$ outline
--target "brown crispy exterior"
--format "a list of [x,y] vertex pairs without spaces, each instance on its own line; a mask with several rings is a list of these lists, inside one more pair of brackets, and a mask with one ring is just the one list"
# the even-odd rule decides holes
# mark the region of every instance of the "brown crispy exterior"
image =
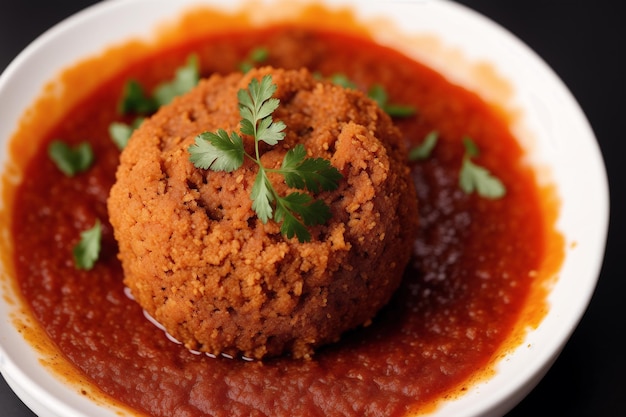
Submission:
[[[201,81],[194,90],[161,109],[137,129],[122,154],[116,182],[108,200],[109,217],[114,229],[127,285],[140,305],[188,348],[215,354],[223,353],[259,358],[288,353],[296,357],[309,357],[315,347],[337,340],[344,331],[368,323],[382,306],[386,304],[398,286],[409,258],[417,224],[417,201],[406,163],[406,153],[398,130],[376,104],[361,93],[316,80],[309,72],[265,68],[244,74],[216,75]],[[196,169],[189,160],[188,148],[199,133],[221,129],[238,131],[240,119],[236,91],[247,87],[251,78],[271,73],[281,102],[273,117],[286,123],[286,138],[275,147],[262,146],[262,161],[265,167],[279,167],[288,148],[303,142],[310,156],[326,158],[345,175],[337,190],[318,194],[331,208],[334,217],[326,224],[312,228],[312,242],[303,243],[282,236],[275,222],[262,223],[251,208],[250,193],[257,170],[253,162],[246,160],[242,168],[231,173]],[[282,195],[289,191],[280,177],[270,177]],[[247,151],[253,153],[253,138],[244,138]]]

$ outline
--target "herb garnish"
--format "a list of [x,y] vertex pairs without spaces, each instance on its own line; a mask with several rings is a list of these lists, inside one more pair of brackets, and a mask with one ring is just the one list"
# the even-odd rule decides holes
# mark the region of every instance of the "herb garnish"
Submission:
[[114,122],[109,125],[109,134],[114,143],[116,144],[119,150],[123,150],[126,146],[134,130],[140,126],[144,119],[143,117],[137,117],[130,126],[126,123],[118,122]]
[[176,70],[174,79],[172,81],[163,83],[157,86],[153,93],[154,99],[158,107],[168,104],[177,96],[187,92],[197,85],[200,78],[198,60],[197,56],[192,54],[188,57],[186,65],[181,67]]
[[111,138],[120,150],[125,147],[133,131],[140,125],[144,118],[143,117],[151,114],[157,111],[160,106],[168,104],[177,96],[187,92],[197,85],[200,78],[199,69],[199,65],[197,56],[192,54],[188,58],[186,64],[176,69],[174,79],[160,84],[153,91],[152,96],[148,96],[141,85],[136,80],[130,80],[126,82],[121,99],[118,105],[118,112],[122,115],[135,114],[140,115],[130,124],[115,122],[109,126],[109,133]]
[[427,159],[431,154],[438,140],[439,135],[438,131],[432,131],[426,135],[422,143],[410,149],[408,156],[409,161],[415,161]]
[[56,140],[51,142],[48,148],[48,154],[51,159],[64,174],[71,177],[78,173],[86,171],[92,164],[94,160],[94,154],[91,145],[87,142],[83,142],[73,147],[70,146],[60,140]]
[[136,81],[131,79],[127,81],[124,87],[122,97],[118,105],[118,112],[123,115],[131,113],[144,114],[148,114],[157,110],[158,106],[155,100],[151,97],[147,96],[142,86]]
[[415,107],[408,105],[394,104],[388,102],[388,95],[382,84],[373,84],[368,91],[368,97],[376,101],[379,106],[391,117],[408,117],[414,115],[416,111]]
[[[391,103],[388,102],[388,95],[384,87],[380,84],[373,84],[367,91],[367,96],[376,102],[382,110],[386,112],[389,116],[399,118],[410,117],[417,113],[414,106]],[[349,89],[357,89],[357,86],[346,74],[338,72],[340,73],[333,73],[329,78],[333,84]],[[317,78],[322,78],[318,73]]]
[[239,69],[244,73],[248,72],[258,64],[264,63],[269,58],[269,52],[267,48],[263,47],[257,47],[250,51],[250,52],[246,58],[239,65]]
[[300,143],[287,152],[279,169],[270,169],[263,166],[260,159],[259,145],[261,141],[273,146],[284,138],[285,124],[281,121],[273,121],[272,114],[279,105],[279,100],[272,97],[276,90],[276,85],[272,83],[272,75],[265,75],[260,82],[256,79],[252,79],[247,90],[241,89],[238,93],[239,106],[241,118],[240,127],[241,134],[254,137],[255,155],[248,154],[244,149],[242,137],[235,132],[228,133],[220,128],[216,133],[206,132],[197,136],[194,145],[189,146],[190,160],[197,168],[231,172],[241,167],[245,156],[258,165],[258,171],[251,192],[252,207],[261,221],[265,224],[271,219],[281,224],[281,233],[288,238],[297,237],[300,242],[310,241],[311,236],[306,226],[324,224],[331,216],[330,208],[321,200],[314,200],[310,195],[299,192],[292,192],[284,197],[278,194],[268,177],[268,173],[281,174],[289,187],[316,193],[322,190],[328,191],[335,190],[342,175],[329,161],[322,158],[307,158],[304,146]]
[[357,89],[357,87],[355,83],[346,75],[342,73],[335,73],[331,75],[330,80],[333,84],[349,89]]
[[497,199],[503,197],[506,193],[506,189],[503,183],[496,177],[491,174],[487,169],[472,162],[471,158],[479,156],[479,150],[475,143],[468,137],[463,137],[463,143],[465,147],[465,152],[462,165],[459,176],[459,184],[461,188],[465,193],[470,194],[475,191],[481,196],[490,199]]
[[101,245],[101,224],[99,219],[97,219],[93,227],[80,233],[81,238],[80,242],[73,248],[73,254],[76,267],[80,269],[88,270],[92,269],[99,256]]

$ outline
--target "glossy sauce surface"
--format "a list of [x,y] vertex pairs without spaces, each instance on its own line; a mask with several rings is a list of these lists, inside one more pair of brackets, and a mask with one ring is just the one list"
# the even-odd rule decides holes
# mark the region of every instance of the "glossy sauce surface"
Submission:
[[[546,255],[546,217],[532,172],[522,161],[523,153],[500,114],[473,94],[448,82],[440,75],[394,51],[352,35],[282,26],[214,35],[158,52],[118,73],[69,111],[51,131],[37,131],[41,145],[26,165],[24,180],[15,194],[12,229],[18,285],[38,321],[67,358],[106,393],[137,410],[154,416],[316,415],[401,416],[415,410],[428,410],[441,398],[462,393],[496,357],[518,323],[537,274]],[[439,141],[430,158],[411,165],[419,200],[421,232],[414,245],[414,258],[394,299],[368,327],[350,332],[339,343],[322,348],[310,362],[283,358],[261,362],[196,355],[174,343],[144,317],[140,307],[125,295],[121,268],[116,258],[117,249],[107,217],[106,202],[120,154],[107,133],[110,122],[125,120],[116,111],[125,81],[137,78],[148,90],[163,80],[168,80],[191,52],[199,55],[202,75],[231,72],[259,45],[271,51],[266,64],[286,68],[306,67],[325,76],[343,72],[364,91],[376,83],[385,86],[390,102],[415,106],[418,115],[396,120],[409,146],[418,145],[431,130],[439,131]],[[462,137],[470,136],[482,151],[476,162],[494,172],[507,186],[507,196],[497,201],[463,193],[457,182],[464,151]],[[89,171],[71,178],[62,175],[47,156],[47,144],[56,138],[75,144],[88,139],[94,149],[97,161]],[[78,271],[74,266],[72,251],[82,231],[92,226],[97,218],[103,222],[103,249],[99,260],[92,271]]]

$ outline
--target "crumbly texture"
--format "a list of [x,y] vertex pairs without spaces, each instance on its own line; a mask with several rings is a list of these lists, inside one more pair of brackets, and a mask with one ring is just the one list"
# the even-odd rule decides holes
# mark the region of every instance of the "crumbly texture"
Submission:
[[[362,93],[317,80],[307,70],[293,71],[264,68],[244,74],[214,75],[157,112],[136,130],[123,153],[108,205],[127,285],[138,303],[189,349],[259,358],[283,354],[308,358],[316,347],[337,340],[344,331],[368,323],[388,301],[401,281],[417,228],[417,201],[406,163],[406,154],[399,132],[385,113]],[[330,206],[333,216],[325,225],[311,227],[312,241],[305,243],[283,237],[276,222],[261,223],[251,208],[250,193],[257,170],[254,162],[246,160],[241,169],[228,173],[197,169],[189,160],[188,149],[198,134],[219,129],[239,130],[238,89],[246,89],[252,77],[259,78],[268,73],[273,77],[280,105],[273,117],[286,123],[286,138],[274,147],[261,146],[262,162],[266,167],[279,167],[287,150],[302,142],[310,156],[327,158],[345,176],[337,190],[316,195]],[[281,195],[290,192],[280,176],[270,178]],[[243,137],[247,151],[253,153],[253,138]]]

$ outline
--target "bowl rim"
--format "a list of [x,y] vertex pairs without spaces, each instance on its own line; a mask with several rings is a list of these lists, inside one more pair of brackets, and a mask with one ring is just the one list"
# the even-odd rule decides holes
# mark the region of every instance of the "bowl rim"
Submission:
[[[474,28],[483,36],[494,36],[498,48],[510,48],[518,59],[528,64],[526,79],[539,78],[550,87],[550,104],[554,102],[563,104],[572,124],[567,130],[577,129],[583,145],[584,157],[591,162],[591,179],[582,179],[581,187],[591,190],[594,207],[588,209],[596,215],[595,222],[585,232],[593,242],[576,242],[578,252],[584,250],[590,257],[582,272],[582,285],[575,289],[564,290],[561,276],[554,287],[570,295],[575,291],[577,303],[565,306],[558,312],[564,316],[552,317],[549,312],[545,319],[554,333],[548,346],[537,346],[532,336],[547,326],[542,323],[537,330],[530,333],[529,343],[533,345],[533,360],[508,379],[513,382],[491,391],[492,399],[487,406],[471,401],[496,383],[497,375],[488,381],[479,383],[461,398],[439,407],[435,414],[452,415],[461,411],[466,416],[478,416],[484,413],[503,414],[524,397],[544,375],[557,357],[585,313],[595,289],[604,257],[609,219],[609,192],[606,171],[600,150],[590,125],[575,98],[553,70],[529,47],[499,24],[463,5],[447,0],[418,0],[413,2],[398,0],[390,2],[397,8],[422,6],[437,17],[432,24],[438,24],[442,13],[451,18],[449,23]],[[23,360],[24,349],[33,349],[23,340],[16,351],[6,344],[7,338],[3,331],[0,337],[0,370],[11,387],[30,408],[43,415],[82,416],[86,415],[114,415],[88,399],[78,396],[75,389],[65,386],[55,391],[50,390],[51,381],[58,385],[58,380],[34,369],[38,354],[32,350],[33,356],[24,369]],[[6,68],[0,76],[0,97],[6,96],[16,79],[20,79],[29,66],[62,40],[73,36],[86,26],[99,24],[122,10],[142,7],[156,0],[106,0],[89,7],[65,19],[43,33],[23,50]],[[2,115],[15,123],[49,77],[53,76],[64,66],[97,52],[103,48],[94,48],[88,38],[79,42],[59,61],[66,61],[45,72],[46,76],[28,88],[22,101],[24,105]],[[357,5],[365,10],[365,19],[382,10],[382,1],[370,0],[361,3],[357,0],[323,0],[326,5]],[[151,24],[115,40],[104,41],[103,46],[130,38],[141,38],[151,34],[156,24],[164,20],[150,15],[143,20],[153,19]],[[219,0],[186,0],[170,6],[168,0],[159,0],[159,7],[181,10],[185,5],[200,4],[219,6]],[[453,36],[444,40],[456,47],[463,44],[463,34],[458,29]],[[467,53],[475,60],[490,52],[483,48],[472,48]],[[498,62],[498,69],[508,74],[516,69],[511,67],[514,63]],[[4,148],[11,132],[0,127],[0,145]],[[14,327],[8,318],[0,323],[0,327],[9,329]],[[6,155],[4,149],[0,149],[0,167],[4,166]],[[425,22],[420,30],[437,31],[435,27]],[[403,19],[399,26],[404,31],[409,23]],[[433,61],[432,66],[440,72],[446,72]],[[561,148],[548,149],[549,156]],[[89,414],[80,411],[85,407],[89,410]],[[566,129],[559,125],[555,129]],[[461,85],[468,80],[460,80]],[[514,353],[510,360],[515,361]]]

